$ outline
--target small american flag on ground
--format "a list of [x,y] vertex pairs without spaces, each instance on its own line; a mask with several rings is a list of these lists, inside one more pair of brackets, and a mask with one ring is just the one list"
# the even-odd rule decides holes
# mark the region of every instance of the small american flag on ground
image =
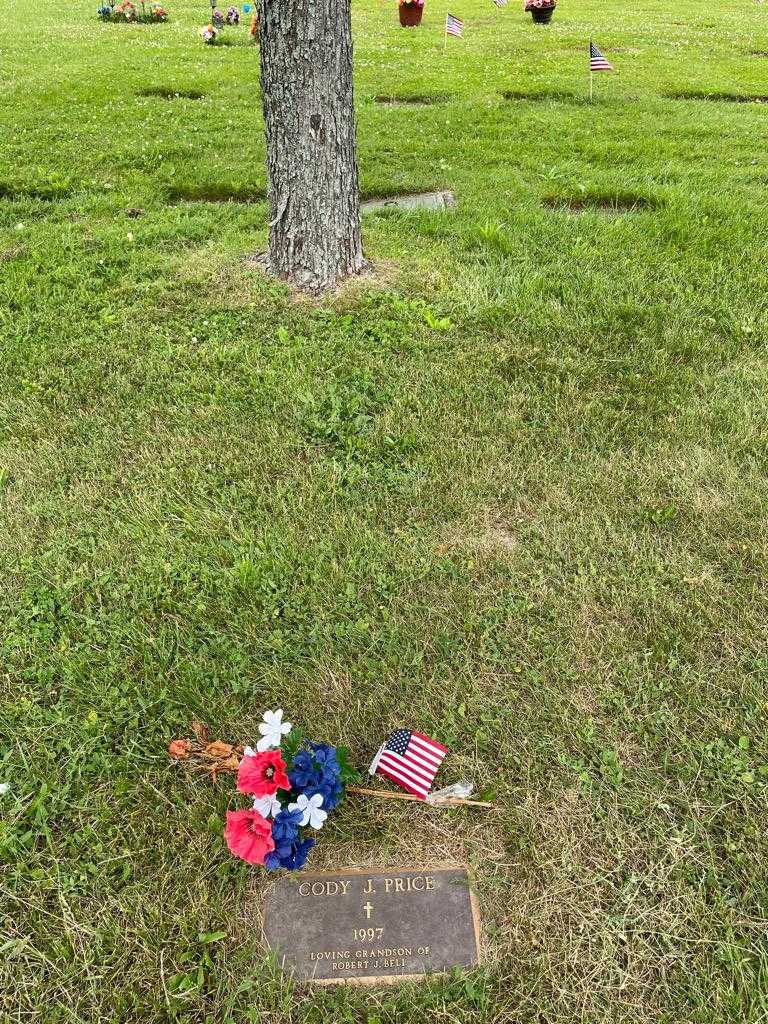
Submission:
[[379,774],[400,786],[421,799],[425,799],[429,793],[435,776],[448,751],[447,747],[417,731],[401,728],[393,731],[378,751],[369,769],[370,775]]
[[613,71],[613,67],[597,47],[590,41],[590,72],[607,71]]
[[493,0],[494,4],[498,7],[501,7],[505,6],[508,2],[508,0]]
[[459,19],[449,13],[446,15],[445,34],[461,37],[463,32],[464,23]]

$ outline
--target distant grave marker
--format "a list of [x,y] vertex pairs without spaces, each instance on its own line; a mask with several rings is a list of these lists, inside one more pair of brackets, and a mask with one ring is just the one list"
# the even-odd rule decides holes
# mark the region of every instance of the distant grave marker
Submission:
[[441,191],[416,194],[379,198],[366,201],[361,204],[361,211],[365,213],[388,209],[415,210],[425,210],[435,212],[455,209],[457,205],[455,195],[449,191]]
[[266,896],[264,929],[266,940],[282,967],[301,981],[382,983],[477,964],[480,958],[478,914],[466,867],[350,871],[338,873],[303,873],[276,881]]

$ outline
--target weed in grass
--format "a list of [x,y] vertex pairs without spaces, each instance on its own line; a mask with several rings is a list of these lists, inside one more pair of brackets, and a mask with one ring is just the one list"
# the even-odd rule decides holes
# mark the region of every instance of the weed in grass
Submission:
[[476,229],[476,237],[479,244],[483,249],[497,252],[505,255],[509,255],[515,252],[516,246],[510,237],[507,227],[499,222],[488,220]]

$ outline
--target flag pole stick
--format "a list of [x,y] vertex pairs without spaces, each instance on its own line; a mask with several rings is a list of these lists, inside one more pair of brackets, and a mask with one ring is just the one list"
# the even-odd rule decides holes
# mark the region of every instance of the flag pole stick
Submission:
[[591,103],[593,99],[593,82],[592,59],[592,40],[590,37],[590,41],[588,54],[589,58],[590,78],[589,99]]
[[419,797],[414,795],[352,786],[347,786],[346,791],[351,794],[370,796],[386,799],[415,802],[437,807],[444,806],[469,806],[492,809],[496,806],[492,802],[453,798],[449,798],[433,802],[423,800]]
[[447,45],[447,17],[444,26],[444,37],[443,56],[445,57]]
[[594,77],[592,72],[590,70],[590,91],[589,96],[590,102],[593,102],[593,81]]

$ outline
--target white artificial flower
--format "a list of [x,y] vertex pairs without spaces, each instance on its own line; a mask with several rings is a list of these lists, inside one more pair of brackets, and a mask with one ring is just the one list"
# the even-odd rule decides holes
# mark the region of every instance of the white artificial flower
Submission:
[[282,807],[277,796],[273,794],[254,799],[253,805],[253,809],[259,813],[265,818],[274,817],[281,811]]
[[283,710],[279,709],[275,711],[265,711],[262,722],[258,728],[262,738],[257,742],[257,751],[262,752],[274,748],[280,748],[282,736],[288,734],[292,728],[292,724],[288,722],[282,722]]
[[0,796],[5,796],[8,792],[10,788],[10,784],[6,783],[2,783],[0,786]]
[[252,757],[256,755],[257,751],[249,745],[245,745],[243,752],[244,756]]
[[321,809],[323,802],[323,796],[319,793],[309,798],[304,794],[301,794],[295,803],[288,804],[288,811],[302,810],[302,818],[300,822],[300,826],[304,826],[308,824],[315,829],[321,829],[328,815],[326,811]]

